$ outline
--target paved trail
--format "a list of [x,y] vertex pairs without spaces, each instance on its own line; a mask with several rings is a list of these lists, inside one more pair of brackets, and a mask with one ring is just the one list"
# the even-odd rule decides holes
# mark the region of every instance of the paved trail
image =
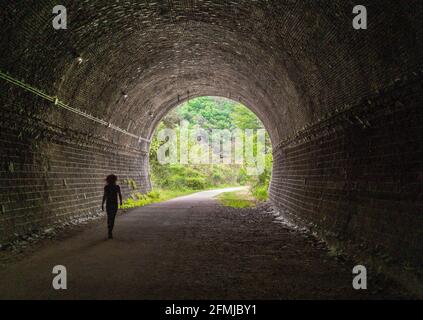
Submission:
[[[359,298],[394,297],[391,289],[375,295],[371,292],[361,293],[354,292],[351,287],[353,265],[342,264],[329,256],[326,251],[314,241],[275,222],[273,216],[256,209],[233,209],[220,206],[214,197],[225,190],[204,192],[137,209],[118,217],[114,240],[105,240],[106,228],[104,222],[98,222],[72,237],[46,246],[17,262],[7,265],[0,273],[0,298],[59,299],[279,299],[306,298]],[[68,290],[59,292],[52,289],[52,268],[56,265],[65,265],[68,271]]]

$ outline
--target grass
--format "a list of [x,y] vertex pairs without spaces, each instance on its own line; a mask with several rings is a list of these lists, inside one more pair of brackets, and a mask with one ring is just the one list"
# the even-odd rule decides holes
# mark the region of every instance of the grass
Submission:
[[217,198],[223,205],[227,207],[240,208],[246,208],[255,207],[256,203],[254,198],[251,194],[249,190],[243,190],[241,191],[229,192],[220,194]]
[[[188,195],[207,190],[200,190],[186,189],[178,190],[156,189],[145,195],[139,193],[133,193],[131,197],[125,201],[120,208],[123,209],[130,209],[140,207],[173,199],[182,196]],[[224,206],[238,208],[244,208],[255,207],[256,203],[256,199],[249,190],[240,190],[242,191],[230,192],[221,194],[217,198]],[[209,189],[209,190],[230,187],[234,187],[230,185],[231,186],[221,186]]]
[[130,198],[126,200],[120,208],[123,209],[130,209],[134,208],[141,207],[155,203],[162,202],[175,198],[191,194],[198,192],[198,190],[192,190],[188,189],[182,190],[170,190],[156,189],[147,194],[144,195],[140,193],[133,194]]
[[252,194],[258,201],[262,201],[263,202],[267,201],[269,197],[268,193],[268,189],[269,187],[267,183],[266,185],[254,186],[252,189]]

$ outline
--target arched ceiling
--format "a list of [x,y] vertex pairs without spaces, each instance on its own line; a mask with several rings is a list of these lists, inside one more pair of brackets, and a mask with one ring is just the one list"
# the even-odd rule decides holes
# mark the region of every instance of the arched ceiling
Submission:
[[[59,96],[63,101],[139,135],[148,136],[157,122],[167,111],[187,98],[202,95],[217,95],[239,100],[253,109],[263,121],[274,141],[278,141],[311,121],[340,106],[357,103],[360,99],[386,86],[396,79],[402,77],[422,65],[423,49],[421,36],[422,2],[411,0],[404,4],[394,0],[361,1],[369,9],[369,29],[358,31],[352,28],[352,8],[358,3],[348,0],[297,1],[293,0],[228,0],[96,1],[60,1],[68,8],[68,30],[54,30],[51,25],[52,11],[57,1],[44,0],[28,5],[28,1],[20,0],[3,4],[0,23],[0,69],[50,94]],[[105,137],[116,134],[96,125],[88,126],[76,117],[39,108],[50,121]],[[130,138],[122,136],[117,140],[124,143]],[[3,96],[4,104],[12,103]]]

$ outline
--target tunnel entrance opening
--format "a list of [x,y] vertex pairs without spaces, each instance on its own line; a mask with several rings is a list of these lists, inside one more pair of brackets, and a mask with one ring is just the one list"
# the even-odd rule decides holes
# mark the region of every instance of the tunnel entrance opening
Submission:
[[237,194],[236,197],[246,197],[250,200],[267,201],[272,168],[272,148],[269,135],[265,127],[255,113],[241,103],[227,98],[214,96],[201,96],[186,101],[173,108],[163,117],[157,125],[152,136],[149,154],[150,176],[152,184],[152,197],[162,194],[166,198],[176,195],[204,190],[238,186],[248,186],[250,191]]

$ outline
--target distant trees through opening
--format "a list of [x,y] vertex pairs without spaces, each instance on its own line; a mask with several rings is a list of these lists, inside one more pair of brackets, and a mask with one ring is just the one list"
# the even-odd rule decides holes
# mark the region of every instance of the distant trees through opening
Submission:
[[249,186],[253,197],[262,201],[267,200],[272,167],[272,150],[269,136],[263,124],[253,112],[239,102],[219,97],[200,97],[188,101],[175,108],[164,117],[158,126],[154,134],[150,150],[150,170],[153,190],[160,190],[160,193],[167,192],[187,193],[194,191],[236,186]]

